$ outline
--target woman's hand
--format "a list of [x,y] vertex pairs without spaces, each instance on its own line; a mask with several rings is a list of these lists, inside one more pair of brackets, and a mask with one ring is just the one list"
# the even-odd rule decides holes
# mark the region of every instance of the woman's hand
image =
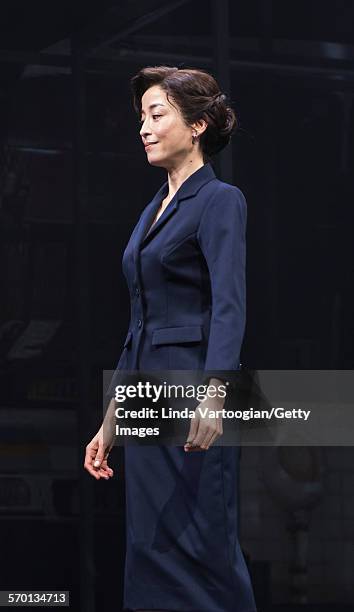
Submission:
[[[214,443],[216,439],[222,435],[223,431],[222,416],[214,417],[209,416],[211,411],[219,411],[223,409],[225,398],[223,397],[208,397],[199,404],[195,412],[195,416],[191,420],[190,428],[187,440],[184,449],[186,452],[206,450]],[[202,416],[199,410],[200,407],[203,412],[207,412],[206,416]],[[222,382],[217,380],[217,383]]]
[[98,480],[102,477],[107,480],[113,476],[113,471],[108,465],[107,461],[109,453],[112,447],[112,445],[105,443],[102,429],[104,428],[102,426],[100,429],[86,447],[86,451],[84,464],[84,468],[94,477]]
[[86,447],[84,467],[92,476],[98,480],[102,477],[107,480],[114,475],[113,471],[108,465],[107,459],[110,451],[114,443],[114,420],[112,416],[112,411],[114,407],[114,400],[112,399],[105,418],[99,430]]

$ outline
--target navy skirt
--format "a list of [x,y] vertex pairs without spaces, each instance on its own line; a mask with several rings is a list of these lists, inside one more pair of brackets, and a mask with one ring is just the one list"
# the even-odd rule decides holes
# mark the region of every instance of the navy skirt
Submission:
[[125,451],[127,548],[126,553],[124,598],[125,610],[167,610],[189,612],[255,612],[256,608],[249,573],[239,544],[237,532],[237,499],[240,447],[211,446],[207,451],[186,453],[182,447],[162,446],[126,446]]

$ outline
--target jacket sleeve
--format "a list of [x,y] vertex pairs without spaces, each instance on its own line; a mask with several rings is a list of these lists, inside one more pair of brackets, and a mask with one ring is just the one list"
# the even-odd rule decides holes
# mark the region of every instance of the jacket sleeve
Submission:
[[235,186],[223,183],[203,212],[197,234],[198,241],[209,271],[212,297],[212,309],[207,352],[205,366],[207,380],[212,377],[227,381],[233,389],[236,385],[238,376],[237,372],[240,368],[240,354],[245,329],[246,315],[246,241],[247,206],[243,193]]

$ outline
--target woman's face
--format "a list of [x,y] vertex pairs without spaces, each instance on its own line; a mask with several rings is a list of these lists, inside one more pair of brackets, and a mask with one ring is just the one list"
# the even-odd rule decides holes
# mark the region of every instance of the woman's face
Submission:
[[195,156],[197,146],[192,144],[192,137],[193,131],[192,127],[186,126],[179,111],[167,99],[166,92],[157,85],[154,85],[144,92],[141,100],[142,108],[140,134],[144,145],[150,142],[155,144],[145,147],[147,158],[150,164],[168,169],[177,166],[187,157],[191,155]]

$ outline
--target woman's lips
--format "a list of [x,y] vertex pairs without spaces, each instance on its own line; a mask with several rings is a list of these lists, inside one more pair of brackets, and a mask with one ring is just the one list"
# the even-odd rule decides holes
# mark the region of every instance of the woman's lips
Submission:
[[157,144],[157,142],[153,142],[155,143],[150,143],[145,145],[145,149],[149,148],[150,147],[155,144]]

